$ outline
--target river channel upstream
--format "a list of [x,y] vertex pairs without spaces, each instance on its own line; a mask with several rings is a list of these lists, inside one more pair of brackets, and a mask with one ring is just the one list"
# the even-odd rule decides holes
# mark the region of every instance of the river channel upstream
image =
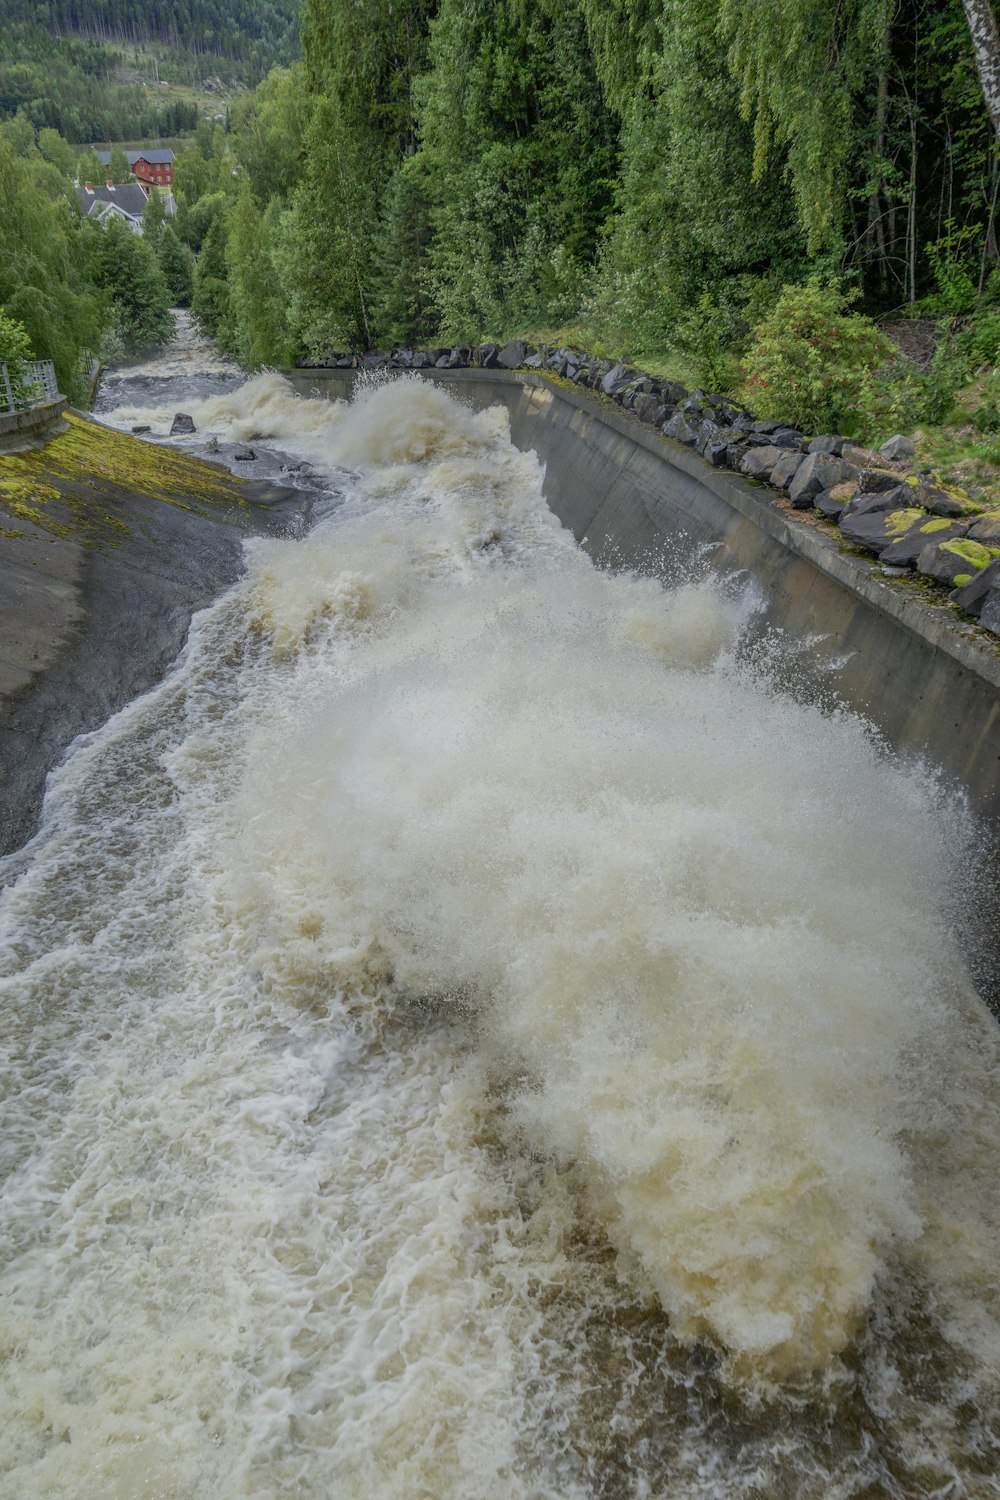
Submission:
[[[298,397],[276,373],[245,377],[192,336],[186,324],[160,360],[104,376],[100,419],[224,461],[245,441],[259,454],[233,471],[272,478],[284,467],[314,496],[306,534],[249,542],[245,578],[195,619],[185,651],[162,684],[80,742],[50,782],[41,832],[0,870],[0,1496],[27,1500],[825,1500],[1000,1496],[1000,1079],[996,1029],[967,976],[959,918],[971,899],[968,816],[929,768],[894,759],[856,716],[795,691],[794,649],[752,628],[760,604],[751,581],[719,583],[697,557],[668,579],[600,573],[546,508],[536,456],[513,449],[502,409],[476,414],[417,376],[364,385],[351,404]],[[177,409],[195,417],[195,434],[167,438]]]

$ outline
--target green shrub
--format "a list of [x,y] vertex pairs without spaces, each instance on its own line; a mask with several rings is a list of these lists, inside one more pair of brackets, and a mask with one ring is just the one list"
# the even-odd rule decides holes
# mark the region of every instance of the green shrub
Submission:
[[912,404],[913,390],[895,354],[895,348],[869,318],[848,312],[849,299],[834,285],[810,284],[784,287],[772,311],[756,327],[745,360],[741,398],[761,418],[785,420],[810,432],[841,431],[849,435],[890,424]]
[[[27,376],[26,364],[32,359],[32,351],[28,335],[22,323],[8,315],[0,307],[0,364],[6,365],[8,378],[15,403],[19,404],[30,399],[34,389]],[[6,392],[0,393],[0,401],[5,400]]]

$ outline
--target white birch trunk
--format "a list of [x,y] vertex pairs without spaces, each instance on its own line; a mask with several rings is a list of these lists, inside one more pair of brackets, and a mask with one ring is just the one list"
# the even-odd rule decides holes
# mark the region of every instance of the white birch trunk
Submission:
[[977,68],[986,104],[996,131],[1000,135],[1000,35],[989,0],[962,0],[972,38]]

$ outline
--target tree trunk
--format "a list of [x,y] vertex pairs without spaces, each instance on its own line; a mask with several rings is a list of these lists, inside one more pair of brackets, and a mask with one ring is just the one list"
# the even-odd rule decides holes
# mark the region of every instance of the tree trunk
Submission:
[[987,108],[996,131],[1000,135],[1000,34],[989,0],[962,0],[972,39],[977,69]]

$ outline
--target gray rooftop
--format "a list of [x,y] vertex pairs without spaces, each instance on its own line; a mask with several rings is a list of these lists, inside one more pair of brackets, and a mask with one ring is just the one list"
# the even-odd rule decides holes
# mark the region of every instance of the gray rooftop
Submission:
[[91,190],[84,187],[76,189],[83,213],[88,216],[95,211],[96,205],[103,203],[115,205],[131,217],[141,219],[147,200],[145,192],[139,184],[128,184],[109,188],[104,185],[95,185]]
[[[125,152],[129,165],[133,166],[137,160],[144,160],[152,165],[172,163],[175,159],[173,151],[168,148],[150,148],[139,150],[132,150]],[[107,150],[99,150],[96,154],[104,166],[110,162],[111,151]]]

